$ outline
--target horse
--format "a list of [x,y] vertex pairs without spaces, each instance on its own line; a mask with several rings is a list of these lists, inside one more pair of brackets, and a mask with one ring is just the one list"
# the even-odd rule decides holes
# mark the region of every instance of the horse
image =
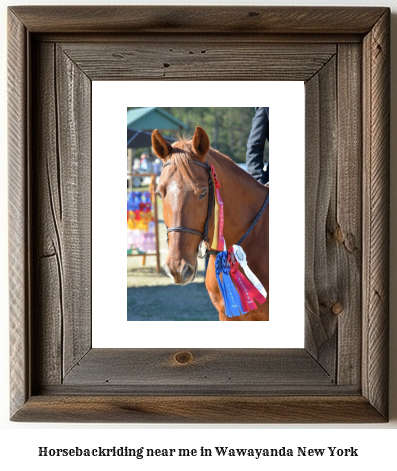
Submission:
[[[166,141],[157,129],[152,132],[152,146],[155,153],[163,162],[163,167],[155,194],[162,200],[164,221],[167,227],[168,253],[164,266],[165,271],[175,285],[185,285],[194,280],[197,272],[197,262],[198,250],[202,250],[202,239],[207,239],[210,248],[214,235],[214,226],[213,195],[213,177],[209,169],[212,164],[221,187],[219,190],[224,204],[224,237],[227,249],[236,243],[245,235],[245,240],[240,244],[246,254],[249,267],[265,288],[268,294],[267,301],[247,313],[233,317],[226,317],[224,301],[216,277],[215,265],[216,251],[207,248],[208,265],[206,273],[205,284],[211,300],[219,314],[219,321],[269,321],[269,205],[263,205],[268,198],[269,187],[262,185],[225,155],[210,147],[210,142],[207,134],[202,127],[197,126],[192,140],[180,140],[171,144]],[[256,219],[258,220],[247,236],[246,234]]]

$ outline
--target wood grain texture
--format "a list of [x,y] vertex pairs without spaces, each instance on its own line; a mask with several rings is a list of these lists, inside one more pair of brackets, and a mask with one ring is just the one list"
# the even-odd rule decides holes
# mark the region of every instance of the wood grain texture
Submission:
[[92,394],[88,396],[81,395],[49,396],[32,397],[30,401],[18,411],[12,420],[19,421],[94,423],[116,423],[120,422],[135,423],[228,423],[232,424],[243,423],[321,423],[327,422],[338,423],[378,423],[386,420],[377,412],[365,398],[351,395],[343,397],[319,396],[250,397],[237,395],[233,397],[198,395],[192,397],[175,395],[171,397],[163,396],[147,397],[137,397],[132,394],[124,396],[100,396]]
[[338,286],[337,259],[337,241],[329,235],[336,226],[335,187],[337,157],[336,120],[337,103],[336,98],[336,60],[335,55],[306,85],[306,145],[305,196],[305,307],[305,347],[323,366],[332,377],[336,378],[337,340],[337,318],[332,312],[333,306],[340,296],[337,290],[344,287]]
[[150,33],[168,32],[189,33],[199,33],[214,32],[218,34],[225,33],[234,33],[259,32],[263,34],[280,33],[324,34],[367,33],[384,12],[383,7],[365,8],[333,7],[278,7],[188,6],[135,6],[133,12],[129,6],[78,6],[40,7],[18,6],[11,9],[32,32],[81,33],[128,33],[132,31]]
[[363,125],[364,141],[364,207],[363,236],[365,243],[363,254],[364,267],[363,274],[363,332],[364,356],[362,368],[363,382],[363,392],[379,411],[387,417],[388,405],[388,358],[389,336],[388,321],[389,309],[389,157],[390,134],[388,125],[390,117],[390,59],[389,55],[390,41],[389,30],[390,12],[386,11],[364,40],[364,75],[363,79],[364,115]]
[[237,352],[233,349],[189,349],[188,361],[181,363],[177,361],[179,349],[93,349],[83,358],[65,378],[63,385],[78,387],[86,385],[108,388],[128,385],[136,392],[143,387],[147,393],[152,394],[170,389],[193,393],[198,391],[222,390],[222,393],[228,395],[232,388],[234,392],[238,389],[243,393],[259,393],[268,386],[316,386],[328,386],[334,384],[333,380],[315,360],[303,349],[266,349],[265,353],[260,349],[241,349]]
[[57,122],[58,136],[59,185],[64,205],[59,217],[62,230],[62,241],[64,252],[62,267],[64,282],[62,287],[64,303],[63,322],[64,328],[63,377],[67,374],[80,359],[91,347],[91,81],[63,52],[61,47],[56,47]]
[[72,34],[55,32],[42,33],[38,32],[34,34],[35,40],[39,42],[53,42],[61,44],[86,44],[89,40],[94,44],[111,45],[138,43],[158,44],[160,40],[166,37],[177,43],[188,42],[192,44],[217,42],[225,42],[226,38],[231,39],[234,43],[245,44],[255,42],[255,43],[279,45],[282,44],[313,44],[334,45],[344,43],[351,43],[361,44],[363,34],[358,32],[338,34],[330,32],[325,35],[320,33],[304,34],[286,32],[281,34],[271,33],[264,35],[263,32],[247,31],[241,34],[217,32],[215,34],[210,32],[197,34],[188,31],[181,34],[173,33],[169,31],[162,33],[138,33],[131,29],[129,32],[110,34],[105,32],[91,33],[81,33],[77,32]]
[[[20,421],[129,422],[215,422],[246,423],[377,422],[387,420],[388,248],[388,186],[389,10],[382,8],[239,8],[178,7],[169,9],[140,7],[13,7],[9,14],[10,213],[11,289],[11,418]],[[134,80],[223,79],[266,80],[275,78],[306,81],[306,315],[306,349],[293,351],[250,350],[242,351],[194,350],[177,355],[178,350],[91,350],[91,254],[90,195],[91,163],[91,80]],[[366,34],[362,45],[357,34]]]
[[63,373],[62,363],[64,302],[63,293],[63,243],[59,215],[61,211],[62,199],[60,188],[58,150],[57,138],[58,134],[57,124],[55,79],[56,75],[54,66],[55,52],[53,43],[40,46],[34,46],[35,60],[37,64],[33,92],[35,98],[34,111],[34,162],[32,179],[36,182],[32,194],[32,210],[35,215],[33,219],[34,248],[33,267],[35,286],[32,292],[34,306],[32,328],[32,349],[35,355],[33,365],[34,391],[38,384],[61,384]]
[[8,131],[9,201],[9,279],[10,291],[9,295],[10,311],[10,385],[11,393],[10,404],[11,414],[15,413],[28,399],[30,392],[29,364],[30,360],[29,341],[29,315],[30,309],[29,294],[29,281],[30,243],[29,232],[30,228],[28,215],[29,195],[27,191],[29,187],[28,160],[28,107],[27,58],[29,45],[26,29],[13,14],[9,12],[8,19],[8,37],[9,41],[8,60]]
[[335,44],[262,44],[261,48],[256,41],[242,43],[239,38],[233,35],[209,39],[192,38],[185,35],[163,35],[160,37],[153,37],[148,41],[141,37],[131,37],[128,44],[67,44],[63,46],[64,53],[92,80],[295,80],[308,81],[336,52]]
[[362,313],[362,200],[363,196],[362,183],[363,164],[362,155],[362,117],[361,94],[362,60],[361,47],[357,45],[339,45],[337,66],[338,76],[337,103],[337,147],[336,215],[333,226],[329,227],[329,234],[337,243],[335,247],[337,255],[336,264],[337,282],[335,296],[331,310],[338,321],[337,335],[338,339],[337,374],[337,384],[360,384],[362,353],[362,331],[361,327]]
[[[87,77],[52,43],[38,43],[35,48],[35,56],[37,64],[34,94],[36,99],[35,132],[35,179],[38,183],[33,194],[34,232],[37,236],[34,264],[38,289],[34,291],[37,318],[34,323],[34,348],[37,357],[35,378],[37,384],[60,384],[64,376],[91,347],[91,179],[91,137],[90,124],[91,84]],[[78,129],[80,123],[88,123],[86,127]]]

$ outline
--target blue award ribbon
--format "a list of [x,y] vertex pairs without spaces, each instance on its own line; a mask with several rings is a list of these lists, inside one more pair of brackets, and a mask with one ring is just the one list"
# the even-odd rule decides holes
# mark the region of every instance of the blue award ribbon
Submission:
[[241,316],[240,315],[245,313],[241,303],[240,297],[237,290],[232,281],[230,275],[230,265],[228,261],[228,252],[222,252],[223,272],[223,281],[225,289],[225,292],[228,298],[228,302],[229,312],[231,314],[227,317]]
[[225,292],[225,288],[221,279],[220,275],[223,274],[223,252],[220,252],[217,256],[215,262],[215,269],[217,281],[223,298],[224,300],[225,308],[225,312],[228,317],[228,311],[229,313],[228,305],[228,301],[227,296]]
[[[218,254],[216,258],[215,265],[216,276],[219,287],[224,300],[225,308],[225,316],[230,317],[239,316],[247,312],[243,309],[239,295],[230,277],[230,266],[228,262],[228,251],[223,251]],[[222,281],[221,278],[221,273],[222,275]]]

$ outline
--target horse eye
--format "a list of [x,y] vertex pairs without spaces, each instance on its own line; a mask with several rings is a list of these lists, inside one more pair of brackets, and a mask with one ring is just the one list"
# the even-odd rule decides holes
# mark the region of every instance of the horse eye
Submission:
[[207,190],[203,190],[203,191],[199,197],[199,200],[203,199],[206,195],[207,194]]
[[157,191],[156,193],[155,191],[156,196],[161,200],[162,198],[161,194],[159,194],[161,193]]

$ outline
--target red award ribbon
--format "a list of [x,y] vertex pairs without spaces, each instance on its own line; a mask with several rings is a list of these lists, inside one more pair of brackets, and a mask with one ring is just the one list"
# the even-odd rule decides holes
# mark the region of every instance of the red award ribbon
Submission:
[[249,267],[247,261],[246,255],[242,247],[237,245],[233,245],[234,256],[241,266],[246,276],[249,280],[262,295],[266,300],[267,296],[267,293],[263,285]]
[[224,204],[222,199],[220,195],[219,189],[221,186],[219,182],[213,165],[211,165],[212,174],[215,182],[216,198],[219,206],[219,210],[218,233],[218,240],[217,251],[223,251],[225,247],[225,242],[223,234],[224,222]]
[[221,198],[218,187],[217,189],[216,187],[216,191],[219,207],[219,220],[218,245],[217,250],[219,251],[223,251],[225,247],[225,242],[223,234],[224,222],[224,204]]
[[235,257],[234,252],[232,246],[228,251],[228,260],[230,264],[230,275],[234,281],[240,296],[241,301],[243,309],[247,311],[257,309],[257,305],[255,304],[254,299],[260,303],[258,304],[262,304],[267,300],[255,287],[238,269],[239,263]]

